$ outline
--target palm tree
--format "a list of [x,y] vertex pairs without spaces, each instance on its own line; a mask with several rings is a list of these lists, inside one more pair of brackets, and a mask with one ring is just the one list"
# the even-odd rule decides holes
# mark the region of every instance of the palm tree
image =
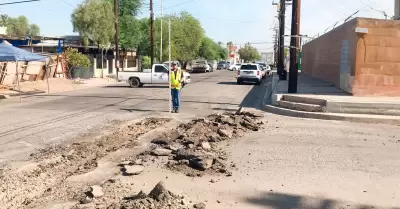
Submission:
[[0,19],[0,24],[2,27],[6,27],[8,22],[8,17],[9,19],[8,15],[4,14],[0,15],[0,17],[1,21]]

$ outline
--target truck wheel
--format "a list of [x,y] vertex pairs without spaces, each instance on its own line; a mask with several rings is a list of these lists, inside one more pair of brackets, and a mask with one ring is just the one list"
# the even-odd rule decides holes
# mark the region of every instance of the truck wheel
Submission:
[[138,78],[131,78],[129,81],[130,87],[132,88],[136,88],[140,87],[141,84]]

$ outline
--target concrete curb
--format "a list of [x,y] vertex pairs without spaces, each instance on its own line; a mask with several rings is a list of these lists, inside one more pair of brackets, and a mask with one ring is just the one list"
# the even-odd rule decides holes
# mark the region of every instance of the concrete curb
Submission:
[[7,99],[11,97],[8,95],[0,94],[0,99]]
[[307,112],[285,109],[270,105],[265,105],[264,110],[271,113],[285,116],[303,118],[319,119],[326,120],[333,120],[344,121],[364,123],[374,123],[383,124],[400,125],[400,117],[398,116],[373,115],[348,114],[323,113]]

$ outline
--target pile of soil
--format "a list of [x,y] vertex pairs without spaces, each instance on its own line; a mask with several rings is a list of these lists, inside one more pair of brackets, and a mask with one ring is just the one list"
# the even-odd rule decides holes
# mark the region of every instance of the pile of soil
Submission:
[[9,169],[3,169],[3,175],[0,176],[0,208],[22,208],[27,206],[31,207],[49,199],[73,199],[80,190],[67,187],[64,182],[68,177],[85,173],[92,171],[97,167],[97,161],[108,154],[122,148],[136,146],[138,137],[170,121],[170,119],[162,118],[147,118],[133,125],[125,126],[109,135],[98,138],[91,137],[70,143],[41,149],[34,153],[29,160],[31,163],[22,170],[16,172]]
[[206,207],[205,203],[200,203],[194,204],[183,195],[177,195],[173,193],[166,189],[165,184],[161,181],[153,188],[149,194],[147,194],[142,191],[135,195],[131,195],[122,192],[118,192],[118,194],[114,194],[117,187],[121,187],[121,185],[112,185],[116,182],[107,182],[102,186],[109,190],[113,190],[113,194],[106,194],[102,193],[101,188],[96,192],[90,191],[86,192],[87,196],[80,201],[80,203],[75,205],[70,209],[95,209],[99,208],[116,209],[148,209],[152,208],[157,209],[193,209],[191,208],[205,209]]
[[162,158],[162,156],[169,156],[166,166],[171,170],[183,172],[189,176],[202,176],[205,172],[218,173],[222,173],[228,176],[233,175],[229,169],[235,167],[234,163],[227,164],[227,155],[225,151],[218,147],[218,143],[224,141],[236,138],[243,136],[246,132],[258,131],[264,122],[260,119],[264,117],[262,112],[258,112],[241,111],[236,113],[231,112],[227,112],[220,114],[212,114],[205,118],[195,119],[188,123],[179,125],[176,129],[162,135],[152,141],[153,145],[149,151],[142,153],[140,157],[145,161],[156,161],[148,158]]

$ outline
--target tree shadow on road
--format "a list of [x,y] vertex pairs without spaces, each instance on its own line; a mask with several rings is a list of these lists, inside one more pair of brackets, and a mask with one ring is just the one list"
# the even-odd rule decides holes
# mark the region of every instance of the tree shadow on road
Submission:
[[[271,192],[266,192],[257,197],[249,197],[245,198],[245,201],[251,204],[262,206],[259,208],[278,209],[340,209],[374,209],[385,208],[381,207],[369,205],[361,205],[352,203],[348,203],[336,200],[330,199],[320,198],[305,196],[287,194]],[[389,208],[392,209],[400,209],[400,208]]]

